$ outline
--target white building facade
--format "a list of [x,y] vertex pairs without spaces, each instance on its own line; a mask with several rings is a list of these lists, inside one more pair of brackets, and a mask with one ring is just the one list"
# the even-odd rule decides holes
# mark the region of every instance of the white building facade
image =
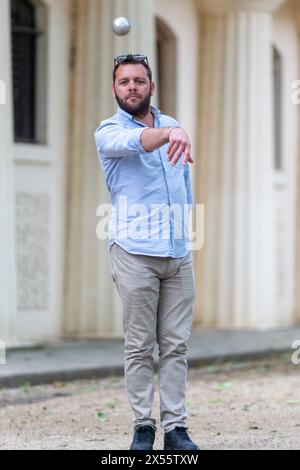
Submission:
[[[113,114],[115,106],[111,93],[113,56],[126,52],[146,54],[152,67],[157,89],[154,103],[164,112],[175,116],[191,136],[195,163],[191,166],[196,204],[204,204],[204,247],[193,252],[196,283],[195,323],[216,328],[268,328],[293,325],[300,321],[300,175],[299,171],[300,111],[300,0],[113,0],[0,0],[0,339],[10,344],[21,344],[27,341],[49,341],[64,338],[96,338],[122,336],[122,313],[119,298],[109,274],[108,241],[97,239],[96,228],[99,218],[96,212],[99,204],[109,203],[109,195],[97,161],[93,133],[101,120]],[[112,33],[111,22],[115,16],[128,16],[133,27],[129,35],[119,38]]]

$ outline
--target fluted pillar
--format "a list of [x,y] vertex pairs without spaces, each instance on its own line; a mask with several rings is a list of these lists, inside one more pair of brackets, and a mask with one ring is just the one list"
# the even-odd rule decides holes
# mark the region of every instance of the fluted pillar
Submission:
[[11,78],[10,45],[10,15],[9,0],[2,0],[0,3],[0,74],[1,88],[0,113],[0,341],[11,339],[13,318],[15,308],[14,304],[15,300],[14,232],[13,227],[14,207],[13,202],[14,198],[13,187],[13,163],[12,140],[12,98],[10,76]]
[[[69,336],[113,336],[122,334],[122,310],[116,290],[109,273],[108,240],[101,241],[96,238],[96,226],[100,219],[96,217],[96,209],[99,204],[111,202],[106,188],[104,176],[97,161],[93,132],[102,120],[112,115],[115,111],[115,104],[111,94],[113,56],[129,52],[147,54],[155,72],[153,1],[149,0],[73,0],[72,5],[72,22],[70,76],[70,134],[68,173],[67,216],[65,296],[65,334]],[[117,16],[127,16],[133,25],[131,31],[127,36],[119,37],[113,34],[111,28],[112,19]]]
[[[300,102],[298,102],[300,98],[300,81],[298,87],[298,91],[294,90],[294,93],[297,95],[293,98],[296,100],[295,104],[298,108],[298,156],[297,179],[297,186],[298,190],[297,199],[297,220],[296,243],[296,268],[295,291],[295,320],[300,323],[300,292],[298,287],[300,284]],[[295,18],[296,23],[298,32],[298,57],[300,57],[300,9],[297,0],[294,0],[292,4],[294,8]],[[300,80],[300,66],[298,66],[298,75],[297,80]]]
[[199,0],[202,35],[202,55],[200,63],[200,77],[199,174],[197,201],[205,204],[205,236],[204,249],[197,255],[197,269],[198,303],[196,311],[201,313],[198,318],[205,324],[228,328],[243,327],[274,326],[274,234],[272,184],[273,158],[272,131],[272,81],[271,42],[272,12],[281,4],[280,0]]

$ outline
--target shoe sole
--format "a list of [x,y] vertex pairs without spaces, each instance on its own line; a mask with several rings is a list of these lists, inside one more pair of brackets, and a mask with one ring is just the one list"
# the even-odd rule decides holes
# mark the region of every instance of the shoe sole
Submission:
[[184,451],[182,450],[189,451],[200,450],[199,448],[197,449],[183,449],[169,448],[164,448],[164,450],[169,450]]
[[129,450],[135,450],[133,451],[142,450],[148,450],[152,451],[153,449],[154,448],[140,449],[129,448]]

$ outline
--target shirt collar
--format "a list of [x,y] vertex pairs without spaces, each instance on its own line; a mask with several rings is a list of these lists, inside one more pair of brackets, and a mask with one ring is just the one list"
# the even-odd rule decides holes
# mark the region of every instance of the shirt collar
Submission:
[[[140,124],[144,124],[143,123],[135,119],[134,116],[128,113],[119,107],[118,108],[118,114],[123,117],[132,121],[136,122]],[[154,116],[154,118],[159,119],[162,113],[161,112],[159,109],[151,105],[150,108],[150,109]]]

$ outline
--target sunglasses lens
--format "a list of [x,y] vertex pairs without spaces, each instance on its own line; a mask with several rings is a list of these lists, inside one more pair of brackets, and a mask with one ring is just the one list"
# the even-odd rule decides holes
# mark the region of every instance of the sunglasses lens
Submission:
[[116,63],[122,63],[125,59],[126,61],[127,56],[126,55],[122,55],[115,58],[115,60]]
[[145,55],[137,54],[130,54],[126,55],[121,55],[114,58],[114,64],[115,66],[120,64],[126,60],[132,58],[142,63],[146,63],[144,64],[148,65],[148,60],[146,56]]

